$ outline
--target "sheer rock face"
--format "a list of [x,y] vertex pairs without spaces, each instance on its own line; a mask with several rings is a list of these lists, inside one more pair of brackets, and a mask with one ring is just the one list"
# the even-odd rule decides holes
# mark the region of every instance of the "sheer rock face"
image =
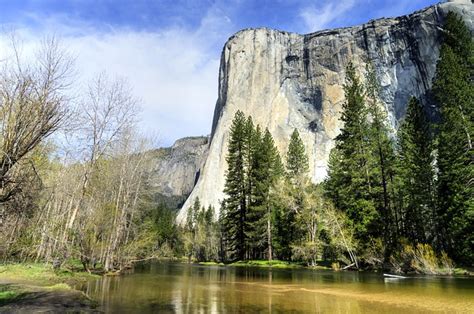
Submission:
[[158,149],[151,152],[153,161],[148,183],[152,191],[167,199],[171,199],[179,202],[179,199],[187,197],[191,192],[199,176],[199,172],[206,159],[209,145],[209,137],[187,137],[176,141],[171,147]]
[[353,61],[363,77],[366,60],[371,60],[381,85],[381,102],[385,107],[390,124],[394,128],[404,115],[407,102],[411,95],[420,97],[425,106],[431,107],[427,93],[434,75],[439,51],[443,21],[448,11],[453,10],[462,16],[469,27],[473,30],[474,6],[470,1],[457,0],[433,6],[406,16],[395,18],[374,20],[359,26],[324,31],[303,35],[263,28],[242,30],[231,37],[223,48],[219,77],[219,93],[214,115],[209,153],[197,185],[179,213],[178,220],[183,221],[187,209],[198,196],[203,206],[213,205],[218,210],[224,197],[223,191],[227,165],[225,161],[230,124],[237,109],[253,117],[255,123],[268,128],[273,135],[281,154],[285,156],[291,132],[296,128],[304,141],[309,156],[311,176],[314,182],[321,182],[326,174],[329,154],[342,125],[339,119],[344,96],[345,67],[349,61]]

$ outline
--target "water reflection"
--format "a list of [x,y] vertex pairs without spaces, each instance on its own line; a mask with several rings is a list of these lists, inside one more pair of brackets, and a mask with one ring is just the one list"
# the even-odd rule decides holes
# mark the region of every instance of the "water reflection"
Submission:
[[467,313],[474,312],[474,281],[470,279],[436,278],[413,278],[387,281],[379,274],[370,273],[265,269],[240,267],[206,266],[171,263],[151,263],[138,266],[134,273],[122,276],[106,277],[89,283],[83,288],[86,293],[100,302],[104,311],[110,313],[225,313],[234,312],[249,313],[253,312],[292,313],[312,312],[321,313],[414,313],[436,311]]

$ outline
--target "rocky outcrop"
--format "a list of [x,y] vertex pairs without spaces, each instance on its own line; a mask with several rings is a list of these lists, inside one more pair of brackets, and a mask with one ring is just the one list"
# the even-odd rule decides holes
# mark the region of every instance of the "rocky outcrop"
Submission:
[[155,195],[155,199],[165,202],[172,207],[181,205],[191,192],[199,177],[201,168],[206,160],[208,149],[209,137],[187,137],[176,141],[171,147],[154,150],[149,152],[151,155],[151,171],[148,177],[148,184],[150,189]]
[[463,16],[467,24],[473,29],[474,5],[469,1],[456,0],[433,6],[406,16],[395,18],[374,20],[359,26],[324,31],[303,35],[263,28],[242,30],[230,38],[223,48],[219,77],[219,93],[214,115],[209,153],[198,182],[179,215],[177,220],[183,220],[187,209],[197,196],[205,206],[212,205],[219,209],[219,203],[224,197],[223,190],[225,179],[226,163],[225,159],[230,125],[236,110],[242,110],[246,115],[251,115],[256,123],[269,128],[281,153],[285,154],[290,135],[294,128],[298,129],[305,143],[310,162],[310,169],[313,181],[318,182],[325,178],[328,156],[342,125],[339,119],[344,96],[345,65],[351,60],[363,74],[368,59],[375,67],[377,76],[381,84],[381,102],[385,108],[391,126],[396,129],[398,120],[403,117],[408,99],[412,95],[420,97],[426,106],[430,106],[428,93],[435,70],[440,44],[443,21],[448,11],[452,10]]

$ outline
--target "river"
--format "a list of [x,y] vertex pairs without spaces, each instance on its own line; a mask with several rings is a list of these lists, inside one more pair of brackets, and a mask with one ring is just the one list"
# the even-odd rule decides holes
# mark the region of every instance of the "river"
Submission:
[[355,272],[339,272],[303,269],[274,269],[243,267],[191,265],[178,263],[153,262],[137,266],[132,273],[120,276],[107,276],[87,284],[82,289],[86,294],[100,302],[102,310],[108,313],[265,313],[418,313],[442,312],[449,313],[474,313],[474,278],[426,277],[412,277],[405,279],[387,279],[377,273]]

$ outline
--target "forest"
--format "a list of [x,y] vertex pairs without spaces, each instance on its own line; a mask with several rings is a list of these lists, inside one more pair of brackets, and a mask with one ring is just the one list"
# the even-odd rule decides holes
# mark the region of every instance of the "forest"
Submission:
[[190,209],[183,225],[176,224],[176,210],[156,201],[146,180],[152,168],[150,152],[154,141],[138,132],[139,100],[134,96],[126,81],[100,74],[88,84],[87,93],[73,96],[65,90],[75,90],[73,60],[55,39],[45,40],[34,61],[28,62],[22,59],[12,39],[12,58],[2,63],[0,74],[0,148],[0,259],[4,262],[47,262],[59,266],[71,260],[79,261],[86,272],[99,269],[107,272],[126,268],[135,262],[155,258],[182,258],[190,262],[230,262],[258,260],[278,260],[313,266],[327,262],[334,269],[390,269],[396,272],[452,273],[457,265],[468,267],[474,266],[474,157],[471,138],[474,130],[474,60],[472,36],[468,28],[456,14],[448,13],[439,59],[428,99],[437,106],[430,106],[413,97],[408,102],[405,117],[396,131],[388,126],[385,110],[379,99],[380,88],[374,68],[368,59],[365,71],[360,74],[350,62],[346,69],[345,100],[341,117],[343,127],[331,153],[326,180],[318,185],[311,182],[306,148],[295,128],[285,154],[280,155],[269,131],[253,123],[252,117],[237,111],[230,129],[225,190],[225,197],[219,209],[202,207],[198,199]]

